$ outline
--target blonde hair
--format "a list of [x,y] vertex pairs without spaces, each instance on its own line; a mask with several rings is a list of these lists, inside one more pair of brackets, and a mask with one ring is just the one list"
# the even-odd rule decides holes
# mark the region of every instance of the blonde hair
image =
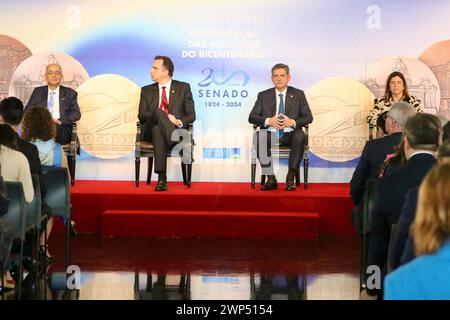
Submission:
[[450,163],[441,163],[435,167],[429,172],[420,186],[417,211],[413,229],[415,249],[416,256],[432,253],[437,251],[445,241],[449,239],[450,235],[450,198],[448,194],[450,187]]

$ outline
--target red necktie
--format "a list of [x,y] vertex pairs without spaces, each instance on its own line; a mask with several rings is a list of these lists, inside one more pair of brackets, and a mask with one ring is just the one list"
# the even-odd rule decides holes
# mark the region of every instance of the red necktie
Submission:
[[167,115],[168,113],[168,103],[165,89],[167,88],[164,86],[163,85],[162,90],[161,100],[160,109],[162,109]]

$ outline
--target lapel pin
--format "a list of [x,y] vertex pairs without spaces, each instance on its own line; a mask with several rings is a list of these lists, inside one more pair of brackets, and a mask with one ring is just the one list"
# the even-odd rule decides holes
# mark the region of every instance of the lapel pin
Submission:
[[290,98],[293,98],[293,95],[290,95]]
[[172,92],[173,95],[175,92],[174,88],[171,92]]

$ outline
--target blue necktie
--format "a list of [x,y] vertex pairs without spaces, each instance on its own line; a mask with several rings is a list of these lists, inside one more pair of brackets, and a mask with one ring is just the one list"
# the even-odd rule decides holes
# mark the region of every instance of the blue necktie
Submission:
[[50,98],[48,102],[48,107],[50,114],[52,114],[53,117],[54,101],[54,96],[55,92],[51,91],[50,93],[49,91],[50,97]]
[[[280,93],[279,96],[280,99],[279,106],[278,114],[283,114],[284,116],[285,110],[284,105],[283,94]],[[283,129],[281,129],[277,131],[277,135],[279,139],[281,139],[284,133]]]

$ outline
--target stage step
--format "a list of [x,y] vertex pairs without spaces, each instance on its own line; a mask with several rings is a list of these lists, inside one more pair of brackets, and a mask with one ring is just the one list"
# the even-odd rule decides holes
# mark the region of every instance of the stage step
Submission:
[[319,216],[317,212],[260,212],[238,211],[172,211],[150,210],[105,210],[101,216],[101,237],[142,237],[209,238],[253,238],[276,239],[317,239],[319,235]]

